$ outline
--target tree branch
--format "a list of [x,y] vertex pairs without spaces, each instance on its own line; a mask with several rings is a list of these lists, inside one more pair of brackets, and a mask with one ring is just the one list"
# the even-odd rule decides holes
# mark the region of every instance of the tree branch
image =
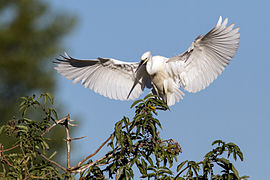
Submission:
[[44,155],[42,153],[38,152],[38,154],[48,161],[55,165],[66,172],[68,170],[56,162],[48,158]]
[[69,125],[70,116],[69,113],[67,117],[66,115],[66,118],[64,122],[64,127],[65,125],[67,140],[66,138],[67,148],[67,168],[70,169],[70,148],[71,150],[70,146],[71,140],[69,130],[68,124]]
[[3,149],[4,149],[4,146],[0,144],[1,146],[0,147],[2,150],[2,154],[1,152],[0,157],[3,157],[4,161],[11,167],[14,167],[7,159],[5,156]]
[[3,148],[2,146],[2,150],[0,150],[0,153],[3,152],[9,151],[19,146],[19,144],[16,145],[12,147],[7,149],[3,149]]
[[112,152],[110,153],[112,154],[106,155],[91,163],[83,166],[76,170],[75,170],[70,171],[74,173],[78,173],[82,172],[87,169],[93,166],[97,163],[101,161],[106,158],[109,158],[113,156],[114,151]]
[[42,136],[43,136],[49,132],[53,127],[64,122],[68,117],[69,116],[65,116],[65,117],[57,121],[56,120],[54,124],[53,124],[44,131],[41,135]]
[[97,154],[104,145],[110,140],[111,136],[110,134],[109,138],[106,139],[96,151],[85,158],[76,165],[70,169],[76,169],[77,168],[86,161],[90,158]]

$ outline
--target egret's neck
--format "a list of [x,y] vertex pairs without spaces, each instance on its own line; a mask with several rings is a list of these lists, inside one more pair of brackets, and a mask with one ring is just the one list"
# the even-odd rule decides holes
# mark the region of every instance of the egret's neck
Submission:
[[149,75],[152,75],[158,72],[158,71],[162,71],[164,67],[164,57],[160,56],[154,56],[150,58],[149,59],[147,63],[146,68],[146,69]]
[[150,76],[152,73],[152,71],[153,61],[151,56],[147,62],[146,66],[146,70]]

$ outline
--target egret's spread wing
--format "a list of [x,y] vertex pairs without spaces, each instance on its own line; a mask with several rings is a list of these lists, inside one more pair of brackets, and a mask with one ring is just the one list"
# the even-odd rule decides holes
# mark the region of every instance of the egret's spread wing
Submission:
[[207,87],[212,82],[216,79],[219,74],[221,74],[224,69],[231,59],[235,54],[238,48],[240,37],[239,28],[233,29],[234,24],[227,26],[228,21],[227,17],[222,23],[222,18],[220,17],[218,22],[214,28],[204,36],[201,35],[197,38],[195,40],[185,53],[171,58],[167,61],[169,72],[170,73],[177,76],[180,80],[185,89],[190,92],[197,92]]
[[126,100],[138,98],[146,86],[150,86],[149,82],[149,76],[147,75],[145,66],[140,68],[137,72],[135,72],[137,68],[139,63],[130,63],[112,59],[99,58],[95,60],[81,60],[75,59],[66,54],[66,56],[60,56],[63,58],[56,61],[57,65],[55,68],[59,73],[68,79],[73,80],[73,83],[81,82],[87,88],[89,88],[100,94],[113,99]]

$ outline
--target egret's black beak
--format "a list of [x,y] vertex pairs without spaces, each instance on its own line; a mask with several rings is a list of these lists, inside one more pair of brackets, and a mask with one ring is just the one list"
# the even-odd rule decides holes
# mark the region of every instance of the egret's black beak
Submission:
[[140,64],[139,64],[137,69],[136,69],[135,73],[139,70],[141,66],[145,64],[145,63],[148,61],[144,60],[145,61],[141,60]]

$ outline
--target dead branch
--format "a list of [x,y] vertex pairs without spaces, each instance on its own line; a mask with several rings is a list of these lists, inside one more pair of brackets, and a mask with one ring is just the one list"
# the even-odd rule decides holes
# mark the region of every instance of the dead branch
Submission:
[[68,113],[68,116],[67,116],[65,121],[64,124],[66,132],[66,136],[67,136],[66,140],[67,146],[67,168],[70,169],[70,148],[71,150],[70,145],[71,141],[69,129],[69,124],[70,116]]
[[97,163],[103,160],[103,159],[112,157],[114,152],[110,153],[112,154],[106,155],[89,164],[87,164],[83,166],[76,170],[72,170],[71,172],[75,173],[79,173],[84,171],[89,168],[93,166]]
[[111,138],[111,136],[108,136],[110,137],[106,139],[96,151],[85,158],[76,165],[70,169],[76,169],[77,168],[86,161],[90,158],[97,154],[100,150]]
[[83,137],[75,138],[71,138],[71,140],[79,140],[84,138],[88,136],[81,136]]
[[13,149],[14,149],[20,145],[18,144],[12,147],[7,149],[3,149],[3,146],[1,151],[0,149],[0,153],[9,151]]
[[54,124],[53,124],[44,131],[41,135],[42,136],[43,136],[49,132],[53,127],[64,122],[67,118],[67,116],[65,116],[65,117],[57,121],[56,120]]
[[11,167],[14,167],[7,159],[5,156],[4,151],[3,152],[4,147],[2,144],[0,148],[2,149],[2,153],[1,153],[0,157],[3,157],[4,161]]
[[39,155],[48,161],[55,165],[61,169],[65,171],[66,171],[68,170],[56,162],[48,158],[44,155],[42,153],[38,152]]

